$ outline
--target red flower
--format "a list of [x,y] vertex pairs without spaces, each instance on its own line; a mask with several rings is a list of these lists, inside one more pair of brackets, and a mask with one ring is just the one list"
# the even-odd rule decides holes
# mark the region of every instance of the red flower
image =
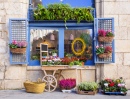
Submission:
[[115,84],[116,83],[112,82],[108,85],[111,87],[115,85]]

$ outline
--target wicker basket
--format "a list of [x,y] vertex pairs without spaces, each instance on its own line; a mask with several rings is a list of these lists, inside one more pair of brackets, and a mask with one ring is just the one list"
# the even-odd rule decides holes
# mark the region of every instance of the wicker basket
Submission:
[[108,42],[109,43],[113,41],[114,37],[106,37],[98,36],[98,41],[101,42]]
[[104,54],[99,54],[98,57],[101,58],[107,58],[112,56],[112,53],[102,53]]
[[24,86],[26,90],[26,92],[35,93],[40,93],[44,92],[45,87],[45,83],[40,81],[42,80],[40,79],[41,80],[37,82],[33,82],[29,81],[24,82]]
[[26,48],[10,48],[11,53],[19,54],[23,54],[26,53]]

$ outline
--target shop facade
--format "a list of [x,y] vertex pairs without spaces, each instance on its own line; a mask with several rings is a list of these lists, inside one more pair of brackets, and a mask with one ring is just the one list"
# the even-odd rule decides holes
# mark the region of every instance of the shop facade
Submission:
[[[111,17],[114,17],[114,31],[115,35],[114,39],[115,41],[115,45],[112,45],[115,47],[115,51],[113,54],[113,59],[111,59],[111,62],[104,63],[99,60],[96,63],[93,56],[92,61],[89,63],[86,62],[87,69],[83,70],[81,76],[82,74],[82,79],[78,79],[79,82],[84,81],[95,81],[99,82],[101,79],[108,78],[117,78],[122,77],[124,78],[128,88],[130,88],[129,83],[130,83],[129,68],[130,70],[129,64],[130,66],[129,59],[129,52],[130,52],[129,48],[130,46],[128,42],[129,42],[129,14],[129,7],[128,5],[130,2],[126,0],[127,1],[115,1],[109,0],[105,1],[95,0],[95,5],[97,18],[104,18],[111,19]],[[25,54],[29,56],[27,59],[23,54],[22,61],[26,62],[26,61],[30,63],[25,64],[21,64],[19,65],[13,61],[10,60],[14,59],[10,55],[10,51],[8,46],[10,38],[10,32],[9,27],[11,23],[9,25],[9,19],[16,20],[21,17],[22,20],[27,19],[28,19],[27,12],[28,14],[29,1],[24,0],[18,1],[13,0],[9,1],[5,1],[3,0],[1,3],[1,23],[0,21],[1,27],[1,56],[0,54],[1,60],[1,73],[0,71],[1,77],[0,75],[1,83],[1,89],[19,89],[23,88],[23,82],[27,79],[29,79],[36,82],[37,78],[42,78],[44,75],[39,63],[30,59],[31,53],[29,52]],[[30,32],[30,34],[26,36],[29,37],[28,42],[30,41],[37,40],[37,42],[45,42],[49,40],[50,40],[50,47],[57,47],[59,51],[59,52],[63,52],[62,51],[66,45],[62,46],[65,41],[66,44],[71,43],[71,34],[78,37],[80,33],[85,32],[85,33],[89,32],[91,35],[92,39],[94,39],[94,25],[82,23],[85,25],[78,25],[74,23],[73,22],[73,26],[71,26],[71,22],[67,24],[67,31],[65,28],[63,23],[62,22],[56,26],[55,27],[53,23],[47,23],[41,24],[34,22],[29,21],[27,28],[29,34]],[[67,70],[62,73],[65,77],[65,78],[70,77],[70,72],[71,72],[71,78],[75,78],[75,71],[71,70],[72,71]],[[46,41],[44,40],[42,41],[38,38],[42,37],[52,31],[56,38],[51,40],[50,35],[46,37]],[[33,47],[31,46],[32,42],[31,41],[29,47],[27,51],[33,51]],[[65,56],[62,54],[64,53],[59,53],[60,57],[61,57]],[[113,8],[114,6],[113,10],[109,9],[111,5]],[[67,51],[70,51],[70,48],[66,48]],[[118,5],[120,5],[120,10],[118,10]],[[19,36],[18,34],[17,36],[13,36],[18,38]],[[123,8],[125,8],[125,11],[122,11]],[[34,46],[37,46],[34,41]],[[30,30],[32,29],[38,29],[36,30]],[[64,31],[64,35],[60,35],[63,33]],[[40,32],[44,32],[42,33],[39,35]],[[66,37],[65,40],[62,38]],[[58,28],[58,27],[62,27],[63,28]],[[94,45],[91,47],[94,48]],[[23,39],[27,39],[25,38],[23,37]],[[14,18],[16,19],[11,19]],[[55,44],[54,42],[55,39]],[[15,64],[12,63],[14,62]]]

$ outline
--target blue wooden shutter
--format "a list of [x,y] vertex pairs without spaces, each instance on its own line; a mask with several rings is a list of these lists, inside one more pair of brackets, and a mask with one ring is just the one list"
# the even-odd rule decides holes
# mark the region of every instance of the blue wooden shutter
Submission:
[[[10,19],[9,22],[9,40],[10,38],[9,43],[12,43],[13,40],[22,41],[27,41],[28,42],[27,36],[28,38],[27,33],[27,20],[25,19]],[[27,50],[26,48],[26,53],[24,54],[14,54],[10,53],[10,64],[27,64],[28,63]]]
[[[94,30],[95,28],[94,33],[94,59],[95,63],[114,63],[115,61],[115,50],[114,39],[112,43],[102,43],[98,42],[97,35],[98,37],[98,30],[101,29],[114,31],[114,18],[95,18],[94,23]],[[112,57],[103,59],[99,58],[98,57],[96,54],[96,46],[102,44],[105,46],[108,46],[106,45],[112,46],[113,52],[112,53]]]

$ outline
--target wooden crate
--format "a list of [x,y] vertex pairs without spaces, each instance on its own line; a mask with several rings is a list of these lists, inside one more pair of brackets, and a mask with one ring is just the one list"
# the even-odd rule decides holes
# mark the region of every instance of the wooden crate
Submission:
[[83,95],[94,95],[98,92],[96,91],[84,91],[78,90],[77,93]]

